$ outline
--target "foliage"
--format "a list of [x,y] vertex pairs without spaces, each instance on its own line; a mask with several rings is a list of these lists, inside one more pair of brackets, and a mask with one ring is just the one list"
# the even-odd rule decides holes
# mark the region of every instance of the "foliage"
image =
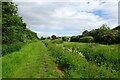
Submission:
[[73,42],[78,42],[79,41],[79,37],[77,36],[72,36],[70,41]]
[[64,43],[64,47],[71,49],[72,47],[72,52],[77,51],[77,53],[82,53],[87,60],[88,61],[97,65],[97,66],[101,66],[102,65],[106,66],[106,68],[110,68],[110,67],[114,70],[118,71],[120,70],[119,67],[120,66],[119,63],[120,63],[119,60],[119,56],[118,58],[119,54],[118,49],[118,45],[103,45],[92,43],[87,44],[89,43]]
[[2,25],[2,39],[3,37],[2,43],[5,44],[10,44],[15,43],[20,41],[21,42],[27,42],[28,40],[32,40],[37,39],[36,33],[33,32],[26,28],[26,23],[23,22],[22,17],[20,17],[17,13],[17,5],[13,4],[15,3],[9,2],[3,2],[2,5],[2,15],[3,13],[2,18],[2,22],[3,20]]
[[50,37],[47,37],[47,39],[50,39]]
[[84,36],[86,37],[81,37],[79,40],[79,42],[93,42],[94,40],[95,39],[91,36]]
[[96,42],[100,43],[101,41],[102,36],[109,32],[110,31],[109,27],[106,26],[108,25],[102,25],[100,28],[92,30],[91,32],[90,30],[90,36],[93,36],[95,40],[95,42]]
[[[116,70],[110,70],[112,69],[108,67],[107,69],[104,65],[102,66],[97,66],[93,63],[89,63],[85,58],[80,56],[80,55],[75,52],[73,52],[75,53],[71,52],[62,46],[60,45],[56,45],[51,43],[51,41],[44,41],[44,42],[46,46],[46,48],[47,46],[50,52],[51,50],[51,56],[53,56],[56,60],[55,62],[58,64],[65,73],[65,76],[63,77],[68,78],[117,78],[118,76],[118,72],[114,71]],[[74,47],[76,47],[75,45]]]
[[15,51],[19,51],[24,44],[25,43],[19,42],[18,43],[10,44],[6,44],[8,45],[4,44],[2,45],[3,49],[2,47],[2,56],[3,56],[10,53]]
[[[28,42],[32,42],[30,41],[36,40],[38,39],[36,33],[33,32],[27,28],[26,27],[26,23],[24,23],[22,17],[19,16],[17,12],[18,11],[17,6],[18,5],[16,5],[12,2],[2,2],[2,40],[3,48],[2,46],[3,50],[3,54],[6,54],[8,50],[8,53],[13,51],[20,50],[15,48],[17,47],[14,46],[16,43],[16,45],[23,42],[23,43]],[[22,46],[18,47],[21,48],[21,47]],[[10,48],[11,46],[11,50]],[[5,50],[6,48],[6,52]],[[12,45],[13,44],[13,47]],[[14,48],[16,49],[13,49]]]
[[54,35],[51,36],[51,37],[53,40],[58,38]]
[[116,37],[116,43],[119,43],[120,45],[120,30],[118,30],[118,33]]
[[64,41],[68,41],[68,39],[65,35],[64,37],[62,37],[63,42]]
[[102,35],[101,42],[101,43],[106,44],[108,44],[119,43],[117,37],[119,36],[118,31],[119,30],[111,30],[111,31],[103,36]]
[[94,42],[104,44],[113,44],[118,43],[116,44],[120,43],[119,40],[120,35],[119,34],[119,30],[111,30],[107,25],[103,24],[100,28],[96,29],[94,29],[90,31],[85,30],[82,34],[82,36],[92,36],[94,38]]
[[89,31],[87,30],[86,30],[81,34],[84,36],[88,36],[89,35]]
[[26,45],[18,52],[14,52],[11,54],[6,55],[2,57],[3,65],[3,78],[9,78],[7,77],[18,78],[18,77],[25,78],[55,78],[62,77],[58,71],[56,71],[55,67],[57,66],[61,68],[62,71],[64,71],[64,78],[118,78],[119,68],[119,62],[115,62],[118,61],[119,61],[117,56],[119,55],[116,48],[118,47],[115,45],[103,45],[92,43],[82,43],[68,42],[64,42],[62,46],[62,44],[51,43],[55,40],[43,40],[42,42],[40,41],[32,43]]
[[39,38],[42,40],[43,40],[47,39],[44,37]]
[[63,40],[59,39],[56,39],[51,41],[52,43],[61,44],[63,43]]

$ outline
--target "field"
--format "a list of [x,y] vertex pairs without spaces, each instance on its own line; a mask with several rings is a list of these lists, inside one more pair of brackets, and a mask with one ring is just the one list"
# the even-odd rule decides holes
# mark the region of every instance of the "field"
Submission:
[[[37,79],[42,78],[50,78],[53,80],[53,78],[56,80],[70,78],[68,79],[75,78],[86,78],[84,79],[93,78],[111,78],[111,80],[115,79],[119,79],[120,67],[120,60],[119,55],[120,51],[118,51],[120,47],[120,25],[110,19],[116,17],[111,13],[117,6],[118,2],[116,0],[115,3],[106,1],[99,0],[95,0],[91,2],[86,1],[82,3],[82,1],[76,4],[71,4],[71,0],[66,2],[59,2],[61,3],[55,2],[45,3],[37,2],[29,4],[16,2],[13,0],[9,1],[1,1],[1,13],[2,13],[0,21],[2,25],[1,26],[2,32],[0,37],[1,41],[0,49],[2,54],[0,54],[0,78],[9,79],[20,78],[18,79],[29,78],[27,79],[33,78]],[[115,5],[108,10],[106,6],[110,6],[108,4]],[[99,5],[94,7],[93,5]],[[90,9],[90,5],[92,5],[91,7]]]
[[120,70],[119,67],[119,55],[118,46],[120,45],[105,45],[93,43],[85,43],[71,42],[55,43],[56,42],[49,40],[40,41],[42,40],[27,44],[25,46],[24,45],[20,51],[17,51],[10,54],[8,54],[2,57],[2,73],[3,71],[2,76],[4,78],[116,78],[120,77],[118,75]]

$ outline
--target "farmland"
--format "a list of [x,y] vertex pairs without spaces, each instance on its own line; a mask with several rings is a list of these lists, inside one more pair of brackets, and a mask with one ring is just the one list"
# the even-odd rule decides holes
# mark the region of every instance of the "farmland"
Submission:
[[119,64],[118,59],[119,61],[118,54],[119,56],[118,49],[118,45],[105,45],[93,43],[86,43],[68,42],[64,42],[59,44],[55,43],[52,43],[55,41],[47,40],[40,41],[42,40],[27,44],[25,46],[24,45],[20,51],[17,51],[10,54],[8,54],[2,57],[3,64],[2,67],[2,77],[5,78],[118,78],[119,68]]
[[[2,32],[0,38],[1,38],[0,43],[1,43],[0,48],[2,54],[0,54],[0,77],[8,79],[19,78],[49,78],[57,80],[61,79],[66,78],[64,79],[69,78],[69,79],[74,78],[98,78],[102,78],[102,79],[106,78],[117,79],[119,78],[120,68],[119,47],[120,49],[120,25],[114,26],[110,25],[105,22],[110,20],[106,20],[100,21],[105,18],[99,17],[97,17],[101,15],[97,15],[91,16],[94,14],[89,12],[91,12],[92,11],[86,11],[90,13],[82,15],[84,11],[82,11],[82,13],[79,18],[79,16],[75,13],[80,11],[75,9],[76,10],[74,15],[73,14],[71,15],[71,11],[64,10],[64,8],[69,10],[69,6],[62,6],[60,3],[59,5],[60,10],[55,8],[58,3],[53,4],[53,3],[46,4],[44,5],[38,5],[38,3],[34,5],[33,4],[33,3],[28,6],[25,2],[25,6],[23,1],[23,3],[22,4],[11,2],[4,2],[0,3],[2,5],[1,12],[2,13],[1,18],[1,30]],[[26,11],[19,10],[20,8],[20,4],[25,10]],[[17,12],[20,11],[20,13],[25,13],[24,17]],[[61,15],[54,16],[56,13]],[[71,16],[65,16],[69,14],[69,11]],[[72,7],[71,4],[67,3],[68,4]],[[35,7],[37,4],[39,7]],[[35,13],[35,16],[31,15]],[[108,23],[112,23],[113,22],[106,22]],[[33,9],[32,7],[31,7],[30,6],[34,6]],[[28,9],[25,7],[30,7]],[[76,3],[74,6],[76,7]],[[31,14],[27,14],[27,12],[29,13]],[[63,9],[61,8],[60,7],[63,7]],[[111,19],[111,16],[110,18],[107,19]],[[88,1],[87,4],[89,4]],[[103,1],[102,4],[104,3]],[[50,12],[48,11],[51,10]],[[46,18],[48,17],[49,19]],[[90,18],[92,19],[87,19]],[[112,28],[115,27],[117,28]]]

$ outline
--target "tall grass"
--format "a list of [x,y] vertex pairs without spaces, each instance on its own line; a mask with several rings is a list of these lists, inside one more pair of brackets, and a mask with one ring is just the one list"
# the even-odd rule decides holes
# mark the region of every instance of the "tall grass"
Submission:
[[[94,64],[87,61],[86,58],[82,57],[78,54],[74,54],[74,53],[69,51],[66,49],[65,49],[60,45],[61,46],[53,44],[49,41],[44,41],[45,44],[51,52],[51,56],[53,56],[56,60],[56,62],[61,68],[65,73],[65,78],[117,78],[118,76],[118,72],[115,71],[110,68],[106,68],[103,64],[103,66],[97,66]],[[84,45],[83,43],[82,45]]]
[[85,43],[64,43],[64,47],[65,47],[73,50],[72,51],[76,50],[78,53],[80,52],[84,55],[87,60],[88,61],[92,63],[94,63],[98,66],[104,65],[105,66],[108,68],[110,67],[115,70],[118,71],[120,70],[119,65],[120,67],[120,60],[119,56],[118,45],[104,45],[93,43],[87,43],[89,44]]

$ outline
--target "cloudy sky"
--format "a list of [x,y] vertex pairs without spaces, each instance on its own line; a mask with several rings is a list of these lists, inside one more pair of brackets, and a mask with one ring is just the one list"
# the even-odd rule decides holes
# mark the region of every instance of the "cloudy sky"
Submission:
[[118,1],[120,0],[60,0],[26,0],[26,3],[24,0],[18,1],[19,0],[14,0],[15,2],[18,6],[18,11],[19,15],[23,17],[23,20],[27,23],[27,27],[33,31],[36,32],[39,37],[44,36],[46,37],[55,34],[55,35],[60,36],[67,35],[65,36],[77,35],[81,34],[84,30],[90,30],[95,28],[99,28],[102,24],[106,24],[111,28],[113,28],[117,26],[118,24]]

